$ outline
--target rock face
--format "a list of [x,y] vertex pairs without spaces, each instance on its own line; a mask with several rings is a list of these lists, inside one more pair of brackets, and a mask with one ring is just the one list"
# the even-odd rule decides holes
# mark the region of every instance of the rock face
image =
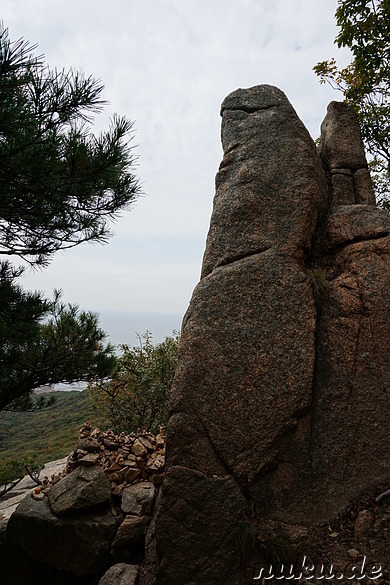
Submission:
[[135,585],[138,574],[138,567],[136,566],[123,563],[118,563],[110,568],[101,579],[99,582],[99,585]]
[[196,287],[183,323],[179,363],[173,387],[167,441],[167,471],[156,529],[159,562],[158,585],[207,585],[218,582],[237,585],[245,582],[234,543],[235,527],[255,518],[260,525],[313,525],[329,518],[361,492],[390,479],[386,454],[389,429],[390,348],[390,225],[388,213],[375,208],[358,122],[347,105],[332,102],[322,126],[320,154],[283,92],[274,87],[260,86],[231,93],[222,104],[222,139],[224,155],[216,180],[216,192],[200,282]]
[[151,513],[154,499],[154,486],[152,482],[140,482],[123,489],[121,507],[124,513],[131,513],[140,516]]
[[100,467],[96,466],[91,467],[80,466],[46,491],[52,511],[59,517],[73,514],[101,507],[110,503],[111,499],[111,491],[110,484],[103,471]]
[[115,535],[118,525],[117,520],[110,510],[106,509],[97,512],[81,514],[75,517],[59,518],[53,513],[46,497],[41,501],[36,501],[28,495],[20,504],[10,519],[7,528],[7,537],[11,544],[15,544],[27,553],[31,559],[78,575],[86,575],[98,573],[108,566],[110,545]]

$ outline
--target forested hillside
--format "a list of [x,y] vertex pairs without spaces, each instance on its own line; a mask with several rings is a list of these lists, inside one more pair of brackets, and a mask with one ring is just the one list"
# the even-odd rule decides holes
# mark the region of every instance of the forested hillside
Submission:
[[34,457],[40,464],[66,456],[74,447],[78,437],[78,432],[83,423],[89,420],[94,427],[98,425],[97,417],[92,413],[87,392],[69,391],[71,392],[55,392],[50,394],[56,398],[54,405],[35,412],[5,413],[0,418],[0,466],[13,459],[20,460],[27,456]]

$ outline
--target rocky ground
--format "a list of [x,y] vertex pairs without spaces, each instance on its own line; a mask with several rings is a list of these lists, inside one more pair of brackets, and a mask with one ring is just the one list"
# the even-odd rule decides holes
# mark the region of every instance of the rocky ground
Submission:
[[[253,521],[257,535],[257,546],[247,570],[246,583],[290,583],[292,578],[281,580],[281,558],[285,564],[283,573],[286,577],[293,574],[295,583],[331,582],[346,583],[366,583],[386,585],[390,584],[389,543],[390,521],[390,497],[384,497],[378,502],[378,495],[382,494],[390,487],[384,485],[377,491],[364,494],[335,519],[310,530],[301,526],[281,525],[272,527],[264,524],[257,528],[255,517]],[[268,541],[260,540],[265,531]],[[275,575],[275,579],[269,579],[271,574]],[[268,538],[274,529],[273,538]]]

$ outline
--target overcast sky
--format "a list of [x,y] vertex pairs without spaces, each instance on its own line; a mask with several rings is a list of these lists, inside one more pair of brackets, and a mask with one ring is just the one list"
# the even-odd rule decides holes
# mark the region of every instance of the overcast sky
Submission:
[[199,277],[214,192],[214,180],[222,154],[220,142],[220,105],[226,95],[235,89],[265,83],[275,85],[283,90],[315,139],[330,100],[341,99],[341,95],[320,83],[311,68],[319,61],[335,56],[342,65],[349,61],[349,53],[339,51],[333,43],[337,33],[334,18],[338,0],[110,0],[2,0],[2,19],[13,40],[22,37],[39,47],[50,67],[83,69],[84,73],[101,79],[105,86],[104,98],[110,102],[104,113],[95,118],[95,131],[103,130],[114,112],[134,120],[136,152],[139,158],[136,170],[145,194],[113,227],[115,235],[106,246],[84,245],[57,255],[47,270],[27,274],[22,281],[25,288],[44,290],[49,297],[53,288],[63,288],[65,300],[101,314],[101,322],[115,343],[133,342],[135,331],[151,330],[157,341],[178,327]]

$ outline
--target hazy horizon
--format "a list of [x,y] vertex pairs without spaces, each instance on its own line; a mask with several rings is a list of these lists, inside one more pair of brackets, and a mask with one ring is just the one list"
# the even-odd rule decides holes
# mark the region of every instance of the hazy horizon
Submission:
[[137,334],[142,334],[147,331],[151,333],[154,344],[162,342],[167,336],[171,336],[174,331],[180,332],[183,315],[177,314],[117,311],[113,310],[103,310],[97,313],[99,316],[99,325],[108,335],[107,340],[115,345],[127,344],[131,346],[138,345],[138,339]]
[[266,0],[225,1],[221,0],[170,0],[146,2],[119,0],[109,5],[94,1],[2,0],[2,17],[12,39],[22,38],[38,45],[36,53],[45,55],[44,61],[52,68],[74,68],[101,80],[105,87],[102,98],[109,102],[103,113],[93,119],[92,130],[95,135],[106,129],[113,114],[126,115],[134,122],[135,172],[142,186],[143,194],[130,210],[122,213],[113,226],[114,236],[107,246],[78,246],[55,255],[49,266],[41,271],[27,270],[20,282],[25,289],[39,290],[50,299],[53,289],[63,290],[63,300],[100,313],[103,328],[107,330],[113,343],[136,343],[135,331],[151,330],[156,342],[179,326],[193,290],[198,282],[215,192],[215,176],[222,158],[220,104],[232,90],[265,83],[279,87],[284,91],[313,138],[318,137],[328,103],[343,96],[328,85],[321,85],[313,70],[315,63],[335,56],[340,67],[350,62],[350,51],[335,48],[337,0],[297,0],[293,2],[278,2]]

